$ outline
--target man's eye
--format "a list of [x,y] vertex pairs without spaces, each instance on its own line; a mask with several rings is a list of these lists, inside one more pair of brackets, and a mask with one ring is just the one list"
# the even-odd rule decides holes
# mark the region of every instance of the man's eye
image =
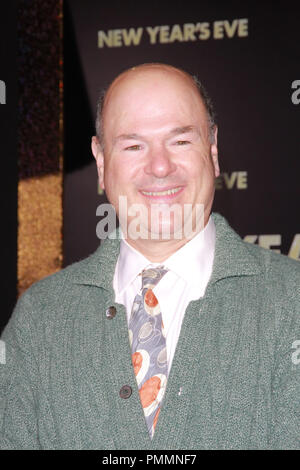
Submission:
[[126,147],[125,150],[140,150],[141,148],[141,146],[139,145],[131,145],[133,146]]
[[176,141],[176,145],[181,145],[179,146],[183,145],[186,145],[190,143],[189,141],[183,140],[178,140],[180,141]]

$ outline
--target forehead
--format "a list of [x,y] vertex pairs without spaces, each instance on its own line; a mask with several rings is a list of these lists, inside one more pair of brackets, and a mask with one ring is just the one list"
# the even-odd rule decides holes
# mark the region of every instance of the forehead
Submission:
[[184,83],[188,86],[193,87],[194,83],[192,77],[188,74],[171,66],[163,65],[154,65],[148,65],[140,66],[136,68],[134,67],[122,73],[113,81],[108,90],[107,97],[109,97],[124,87],[125,89],[132,84],[134,85],[138,84],[147,86],[148,83],[154,82],[157,84],[163,85],[166,81],[179,84]]
[[103,120],[106,128],[112,123],[117,124],[122,119],[154,119],[167,114],[177,114],[178,116],[186,114],[197,114],[198,119],[200,114],[206,118],[206,110],[199,93],[191,77],[178,69],[158,68],[150,68],[143,70],[130,70],[121,75],[113,82],[108,91],[104,102],[103,115]]

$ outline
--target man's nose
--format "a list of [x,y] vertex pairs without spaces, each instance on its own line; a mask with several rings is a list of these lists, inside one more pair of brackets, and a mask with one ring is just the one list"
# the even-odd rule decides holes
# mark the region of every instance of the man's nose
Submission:
[[176,165],[167,149],[162,146],[160,147],[155,147],[149,152],[147,162],[144,170],[146,174],[153,175],[159,178],[163,178],[176,171]]

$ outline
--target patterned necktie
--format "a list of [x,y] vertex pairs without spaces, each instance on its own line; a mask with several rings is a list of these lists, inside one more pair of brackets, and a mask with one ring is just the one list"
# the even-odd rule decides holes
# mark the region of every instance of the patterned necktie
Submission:
[[148,429],[151,439],[153,436],[166,386],[168,369],[167,366],[167,358],[166,341],[164,333],[161,311],[158,301],[152,290],[157,283],[161,280],[168,270],[162,266],[145,270],[142,273],[142,287],[141,294],[137,294],[134,300],[129,326],[129,336],[132,348],[132,361],[139,389],[140,398],[143,408]]

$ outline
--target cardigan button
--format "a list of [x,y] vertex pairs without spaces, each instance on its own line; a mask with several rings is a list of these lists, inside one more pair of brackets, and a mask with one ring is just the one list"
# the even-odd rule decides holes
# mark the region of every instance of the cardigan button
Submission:
[[130,397],[132,393],[132,388],[128,385],[123,385],[120,390],[119,393],[120,397],[124,399],[126,399]]
[[109,319],[111,319],[115,317],[116,313],[116,308],[114,306],[110,306],[106,311],[106,317]]

